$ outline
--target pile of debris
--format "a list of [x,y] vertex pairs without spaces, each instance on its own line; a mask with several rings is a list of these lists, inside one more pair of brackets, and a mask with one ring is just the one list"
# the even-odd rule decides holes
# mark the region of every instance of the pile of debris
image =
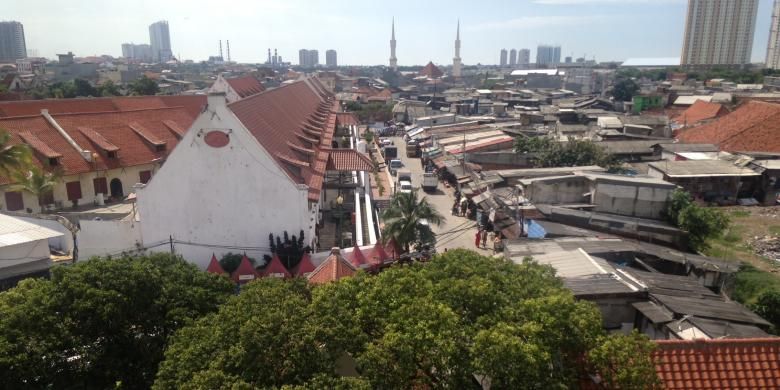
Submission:
[[750,244],[754,252],[758,255],[774,261],[780,262],[780,237],[769,235],[761,236],[754,237]]

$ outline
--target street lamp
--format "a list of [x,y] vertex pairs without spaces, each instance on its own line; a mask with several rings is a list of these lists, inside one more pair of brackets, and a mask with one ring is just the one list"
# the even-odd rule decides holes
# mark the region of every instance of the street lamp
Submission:
[[337,238],[339,247],[342,247],[343,241],[343,206],[344,198],[340,193],[336,198],[336,202],[338,206],[339,222],[337,230],[338,234]]

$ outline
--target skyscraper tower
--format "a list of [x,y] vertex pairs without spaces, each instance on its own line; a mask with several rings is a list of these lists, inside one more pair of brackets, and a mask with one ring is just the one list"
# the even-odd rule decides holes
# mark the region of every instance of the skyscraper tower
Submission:
[[461,77],[462,73],[462,65],[460,55],[460,50],[461,44],[459,34],[459,20],[458,20],[456,36],[455,45],[455,55],[453,59],[452,75],[455,77]]
[[392,30],[390,43],[391,55],[389,61],[390,68],[394,71],[397,71],[396,45],[396,42],[394,28],[394,19],[393,17],[392,26]]
[[718,65],[744,66],[750,63],[758,5],[758,0],[689,0],[681,61],[682,66],[707,67]]
[[13,21],[4,21],[0,23],[0,61],[14,62],[16,59],[27,58],[26,44],[23,25],[19,22]]
[[505,67],[507,64],[507,50],[505,49],[501,49],[500,54],[500,65],[501,67]]
[[775,0],[774,2],[770,27],[770,34],[768,42],[766,60],[766,67],[773,69],[780,69],[780,0]]
[[153,60],[157,62],[164,62],[169,61],[173,56],[170,41],[169,27],[167,21],[160,21],[149,25],[150,41],[152,52]]

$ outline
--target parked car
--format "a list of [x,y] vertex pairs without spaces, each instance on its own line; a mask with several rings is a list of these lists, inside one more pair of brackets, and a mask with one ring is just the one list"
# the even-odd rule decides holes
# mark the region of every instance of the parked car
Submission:
[[380,138],[379,143],[381,147],[391,146],[395,144],[394,143],[393,140],[386,138]]
[[388,168],[391,174],[392,175],[396,175],[397,171],[404,166],[403,162],[401,160],[397,159],[392,159],[388,164]]
[[404,181],[399,181],[399,192],[404,193],[411,193],[412,191],[412,184],[410,181],[402,180]]

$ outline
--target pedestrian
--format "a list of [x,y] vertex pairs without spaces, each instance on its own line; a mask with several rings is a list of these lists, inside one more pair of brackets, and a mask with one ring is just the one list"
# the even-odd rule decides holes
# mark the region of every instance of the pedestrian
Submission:
[[459,207],[457,202],[453,205],[452,210],[452,214],[453,216],[457,216],[458,215]]
[[481,236],[482,243],[482,247],[485,249],[487,249],[487,245],[486,247],[488,234],[487,230],[483,230],[482,237]]
[[479,229],[476,234],[475,241],[475,245],[478,249],[480,247],[481,239],[481,232]]

